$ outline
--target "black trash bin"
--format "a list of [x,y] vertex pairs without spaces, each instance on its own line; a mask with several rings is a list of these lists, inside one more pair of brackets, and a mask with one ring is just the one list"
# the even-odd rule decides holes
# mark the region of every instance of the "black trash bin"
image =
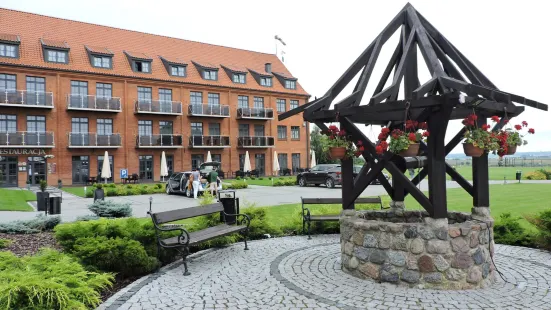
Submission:
[[61,213],[61,197],[50,197],[49,200],[48,213],[51,214],[56,215]]
[[[218,197],[224,208],[224,212],[227,214],[239,214],[239,200],[235,194],[235,190],[219,190],[218,193]],[[221,217],[221,221],[222,221],[228,224],[236,224],[236,216],[225,216],[222,212]]]
[[48,192],[38,192],[36,193],[37,201],[37,211],[42,211],[42,212],[46,211],[47,205],[49,201],[49,197],[50,193]]
[[521,181],[522,171],[518,170],[516,172],[516,180],[520,181],[519,182]]

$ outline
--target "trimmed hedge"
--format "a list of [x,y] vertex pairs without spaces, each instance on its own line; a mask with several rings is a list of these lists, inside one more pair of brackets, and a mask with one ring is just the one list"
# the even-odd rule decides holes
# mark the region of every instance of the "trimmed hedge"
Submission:
[[38,233],[42,231],[46,231],[52,229],[61,222],[61,216],[46,216],[40,213],[37,217],[31,220],[20,220],[4,223],[0,223],[0,233],[17,234],[25,234]]
[[118,203],[111,200],[98,200],[92,204],[88,206],[88,209],[96,215],[100,217],[117,218],[124,217],[128,217],[132,216],[132,209],[129,203]]
[[92,198],[95,189],[100,185],[104,189],[105,197],[124,196],[139,195],[161,193],[165,193],[165,184],[161,183],[153,184],[112,184],[114,183],[106,184],[95,184],[91,187],[87,188],[86,195],[87,198]]

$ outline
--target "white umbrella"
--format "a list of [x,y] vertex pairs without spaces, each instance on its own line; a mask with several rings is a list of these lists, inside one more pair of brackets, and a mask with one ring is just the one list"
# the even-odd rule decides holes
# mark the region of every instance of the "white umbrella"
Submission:
[[251,171],[251,165],[250,160],[249,153],[247,150],[246,152],[244,166],[244,168],[243,169],[245,173]]
[[316,156],[314,151],[311,151],[311,157],[310,168],[312,168],[317,165],[316,160]]
[[208,152],[206,162],[212,162],[211,152],[209,150]]
[[165,152],[163,150],[161,158],[161,165],[160,170],[161,168],[160,174],[164,182],[164,177],[168,176],[168,170],[166,158]]
[[277,151],[274,151],[273,168],[274,175],[278,174],[277,173],[280,169],[280,167],[278,159]]
[[102,168],[101,177],[102,178],[104,178],[104,183],[106,183],[108,178],[111,178],[111,173],[109,159],[108,153],[109,152],[105,151]]

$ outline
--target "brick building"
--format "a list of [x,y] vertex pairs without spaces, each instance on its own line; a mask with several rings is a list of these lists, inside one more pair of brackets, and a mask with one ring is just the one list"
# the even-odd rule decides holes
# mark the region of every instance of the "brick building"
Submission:
[[276,114],[305,103],[309,96],[278,58],[274,55],[73,21],[4,9],[0,9],[0,186],[24,186],[27,180],[36,185],[42,178],[54,186],[60,178],[64,184],[80,184],[100,174],[104,153],[108,151],[115,183],[120,181],[120,169],[128,169],[129,174],[137,173],[143,181],[160,181],[161,152],[165,151],[170,172],[188,170],[206,160],[208,150],[214,161],[220,161],[225,173],[238,171],[243,165],[245,153],[249,152],[252,169],[271,176],[273,155],[277,151],[281,168],[295,169],[307,166],[308,128],[300,116],[279,122]]

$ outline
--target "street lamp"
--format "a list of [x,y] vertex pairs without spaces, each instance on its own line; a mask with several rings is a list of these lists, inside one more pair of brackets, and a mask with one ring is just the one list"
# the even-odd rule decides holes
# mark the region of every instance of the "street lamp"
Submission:
[[150,195],[149,200],[150,204],[150,208],[149,213],[153,212],[152,211],[152,203],[153,199]]

